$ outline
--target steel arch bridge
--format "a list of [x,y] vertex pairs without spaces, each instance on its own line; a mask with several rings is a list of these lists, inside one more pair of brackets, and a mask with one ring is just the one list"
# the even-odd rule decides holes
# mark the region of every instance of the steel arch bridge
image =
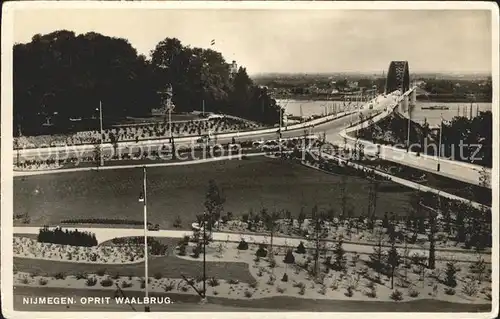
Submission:
[[403,93],[410,89],[410,84],[409,67],[407,61],[392,61],[389,66],[389,68],[386,80],[385,89],[385,93],[390,93],[399,90]]

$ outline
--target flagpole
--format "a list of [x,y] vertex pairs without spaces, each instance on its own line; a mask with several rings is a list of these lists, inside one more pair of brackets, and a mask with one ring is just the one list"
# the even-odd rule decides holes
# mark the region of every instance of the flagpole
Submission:
[[[145,272],[145,297],[147,300],[148,296],[148,250],[147,229],[148,231],[147,224],[147,198],[146,175],[146,166],[144,166],[143,169],[143,182],[144,202],[143,200],[144,206],[144,242]],[[145,307],[145,312],[150,312],[150,308],[147,304]]]

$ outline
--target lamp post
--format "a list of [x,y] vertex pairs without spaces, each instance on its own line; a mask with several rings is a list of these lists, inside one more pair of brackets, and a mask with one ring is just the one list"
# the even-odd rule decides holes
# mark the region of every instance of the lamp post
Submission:
[[[146,166],[143,166],[143,195],[138,199],[144,203],[143,208],[144,230],[144,247],[145,269],[145,299],[149,298],[148,297],[148,246],[147,233],[148,229],[147,216],[147,195],[146,170]],[[150,312],[150,308],[147,304],[145,307],[145,312]]]
[[204,219],[203,222],[203,270],[203,293],[202,302],[205,303],[206,301],[206,223],[207,220],[206,215],[206,211],[204,211],[203,214]]
[[98,109],[99,113],[100,129],[100,135],[99,139],[100,143],[100,153],[99,151],[100,159],[100,166],[104,166],[104,158],[102,152],[103,154],[103,127],[102,108],[102,101],[99,101],[99,108],[95,110],[97,111]]
[[441,112],[441,122],[440,126],[439,141],[438,157],[437,170],[439,173],[440,169],[440,159],[441,155],[442,141],[443,121],[442,114]]

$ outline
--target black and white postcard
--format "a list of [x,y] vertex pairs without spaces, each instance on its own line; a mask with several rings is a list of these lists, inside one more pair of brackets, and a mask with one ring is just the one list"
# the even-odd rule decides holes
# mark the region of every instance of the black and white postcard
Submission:
[[498,314],[498,223],[499,9],[494,2],[378,2],[101,1],[14,1],[4,4],[2,21],[1,212],[1,305],[5,318],[107,318],[196,316],[295,318],[312,315],[331,318],[356,316],[395,317],[406,315],[434,318],[495,318]]

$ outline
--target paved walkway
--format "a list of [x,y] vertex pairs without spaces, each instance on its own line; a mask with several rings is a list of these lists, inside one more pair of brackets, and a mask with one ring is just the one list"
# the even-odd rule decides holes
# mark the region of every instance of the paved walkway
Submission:
[[[69,230],[77,229],[83,231],[94,233],[99,243],[119,237],[140,236],[144,236],[144,229],[138,229],[102,228],[85,228],[63,227]],[[249,243],[257,243],[270,242],[270,236],[240,234],[220,232],[213,232],[213,239],[217,241],[222,241],[239,242],[242,238]],[[469,251],[458,252],[455,250],[440,249],[436,251],[436,258],[446,260],[451,259],[459,261],[470,262],[477,260],[477,256],[475,252]],[[157,231],[148,231],[148,236],[155,237],[160,237],[181,238],[186,235],[191,235],[192,231],[172,230],[161,230]],[[309,243],[306,240],[297,238],[273,237],[273,244],[279,246],[284,246],[297,247],[302,240],[307,247]],[[343,248],[349,252],[356,252],[360,254],[371,254],[373,251],[373,246],[360,244],[344,243]],[[14,227],[13,234],[38,234],[40,227]],[[414,253],[427,254],[427,249],[423,248],[409,248],[409,253],[410,257]],[[491,255],[486,253],[483,257],[487,262],[491,262]],[[398,248],[400,254],[403,254],[403,248]]]

